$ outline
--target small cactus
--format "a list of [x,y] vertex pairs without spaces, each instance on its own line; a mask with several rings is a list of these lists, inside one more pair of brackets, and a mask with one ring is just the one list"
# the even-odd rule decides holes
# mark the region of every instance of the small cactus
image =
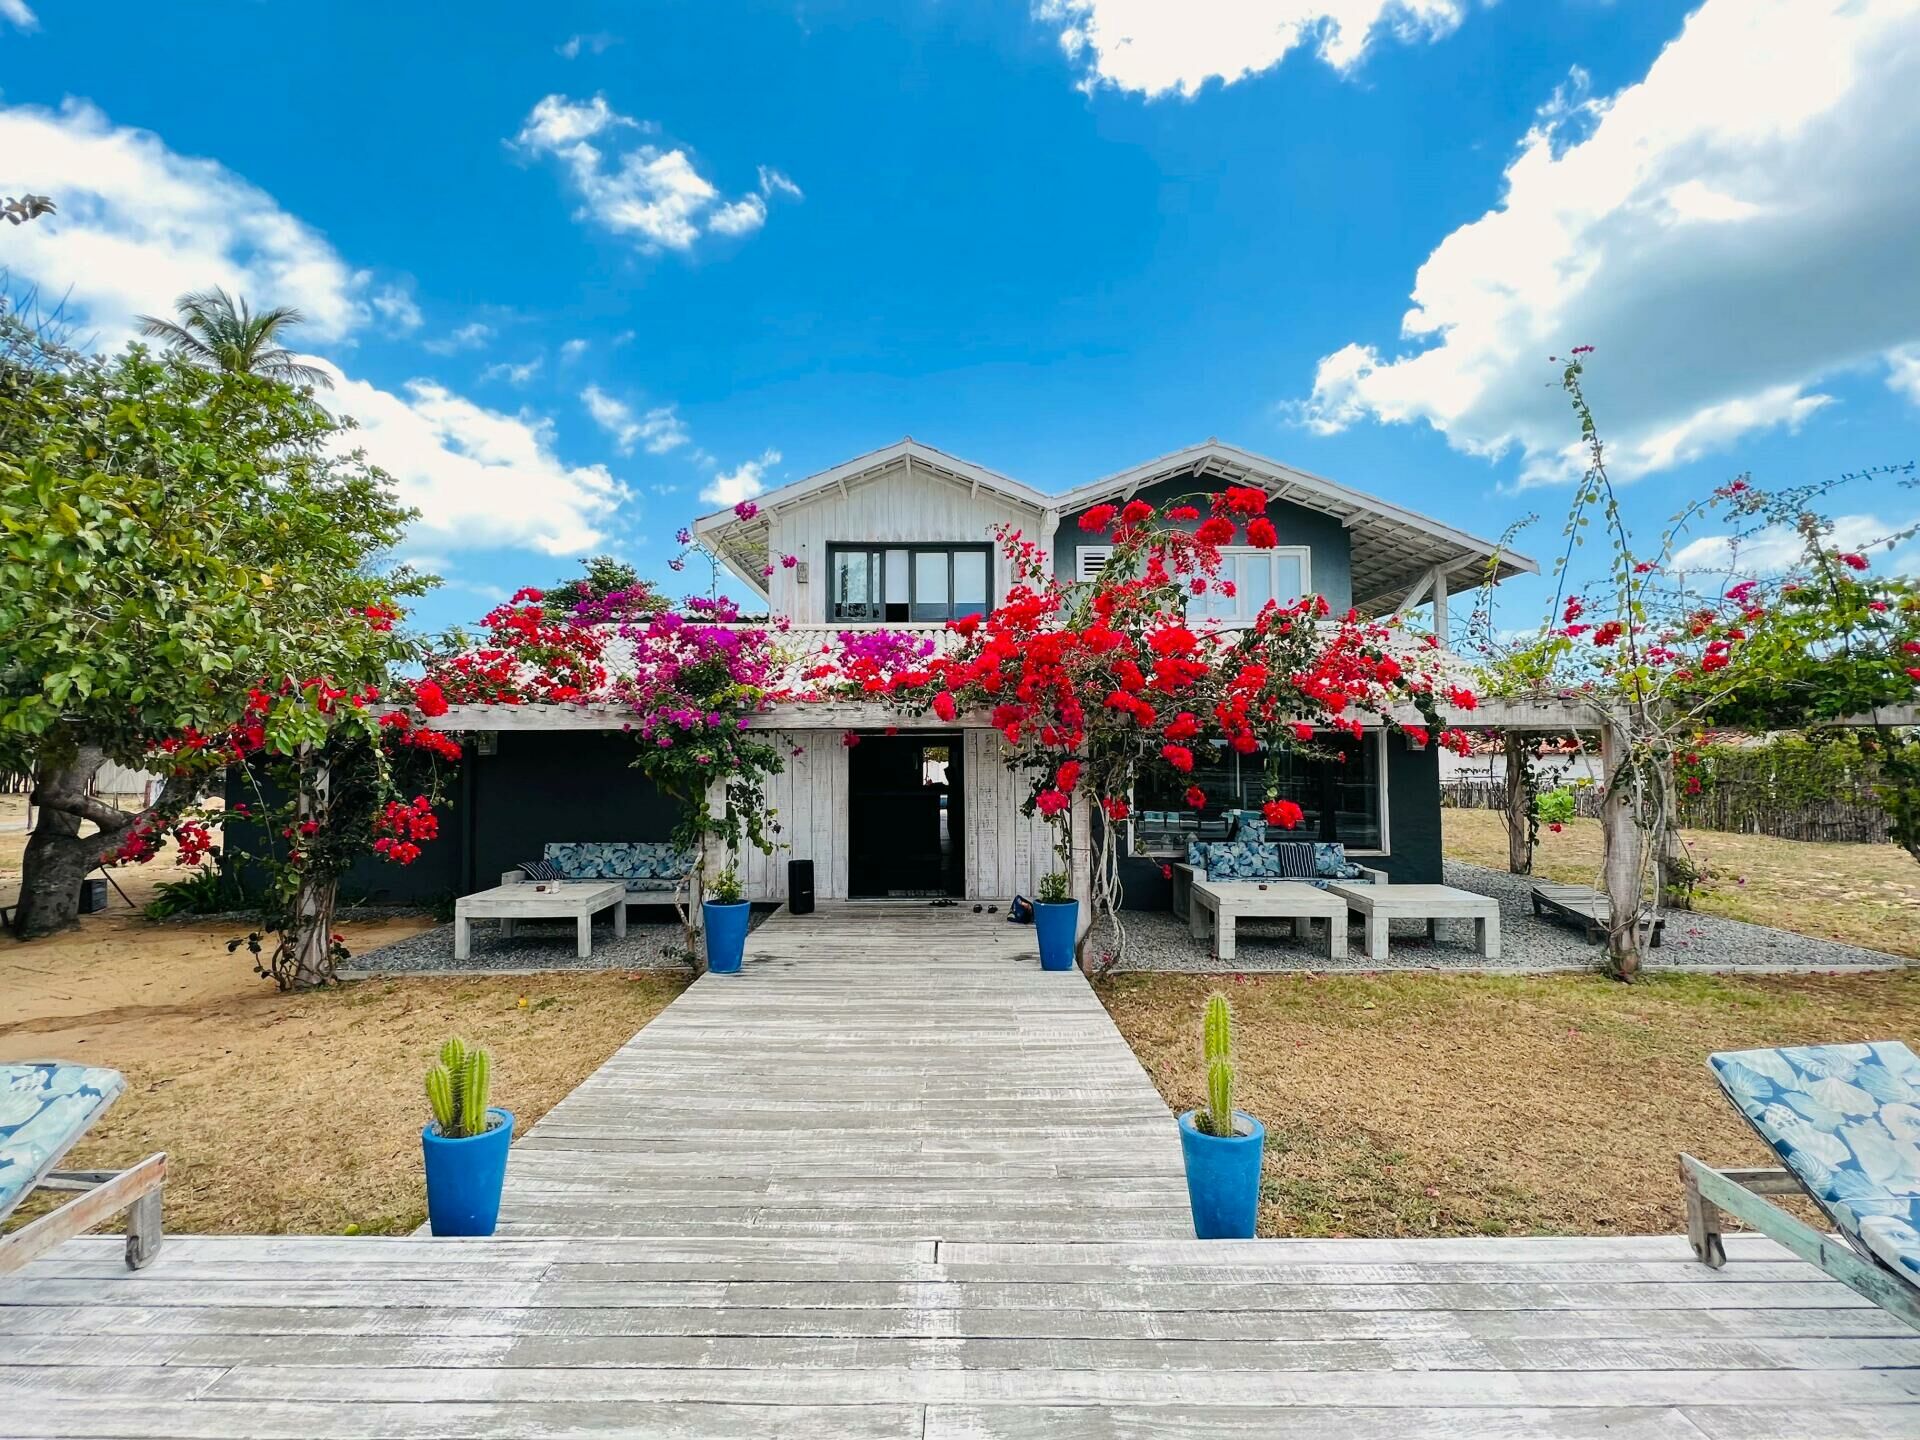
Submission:
[[1203,1058],[1207,1095],[1207,1106],[1204,1127],[1209,1134],[1220,1137],[1231,1137],[1236,1133],[1233,1102],[1235,1069],[1231,1055],[1231,1017],[1229,1004],[1225,994],[1215,993],[1207,1001],[1203,1017]]
[[464,1138],[484,1133],[489,1127],[489,1096],[491,1077],[491,1055],[485,1048],[469,1048],[456,1037],[442,1045],[437,1063],[427,1069],[425,1085],[429,1105],[438,1133],[445,1138]]

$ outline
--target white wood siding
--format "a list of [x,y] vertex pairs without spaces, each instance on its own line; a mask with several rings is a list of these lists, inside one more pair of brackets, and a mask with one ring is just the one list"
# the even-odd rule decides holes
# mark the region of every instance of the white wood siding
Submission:
[[[848,760],[841,730],[783,731],[778,738],[801,748],[800,756],[787,755],[786,770],[770,779],[765,790],[781,847],[768,857],[749,847],[741,859],[741,875],[748,899],[775,902],[787,899],[787,861],[806,858],[814,861],[816,897],[824,900],[848,897]],[[1017,893],[1033,896],[1040,878],[1052,868],[1051,832],[1042,820],[1019,813],[1027,782],[1005,768],[1002,737],[989,727],[963,730],[964,802],[964,873],[967,898],[1003,900]],[[1083,797],[1077,797],[1073,828],[1076,891],[1083,891],[1090,836],[1090,812]]]
[[[819,492],[770,516],[769,543],[771,613],[799,623],[826,623],[829,603],[828,544],[868,542],[993,543],[993,527],[1009,522],[1040,542],[1043,519],[1041,513],[985,491],[975,495],[965,486],[911,467],[904,459],[881,476],[850,486],[844,494],[836,489]],[[1010,583],[1006,562],[996,549],[992,556],[990,603],[998,604]],[[789,553],[807,565],[808,583],[798,583],[799,570],[785,568],[780,561]]]
[[[1002,736],[988,727],[964,731],[965,835],[964,865],[968,898],[1007,898],[1017,893],[1033,897],[1041,877],[1053,869],[1052,832],[1043,819],[1019,813],[1028,788],[1027,778],[1007,770]],[[1076,793],[1072,836],[1076,893],[1083,894],[1090,839],[1090,815],[1083,795]]]

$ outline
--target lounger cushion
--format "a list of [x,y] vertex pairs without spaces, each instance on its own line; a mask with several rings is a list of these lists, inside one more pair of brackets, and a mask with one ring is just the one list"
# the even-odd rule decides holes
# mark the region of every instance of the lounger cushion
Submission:
[[1279,878],[1279,865],[1276,847],[1269,843],[1242,840],[1206,843],[1206,872],[1209,880],[1267,880]]
[[625,880],[629,891],[675,891],[692,867],[693,857],[667,842],[573,842],[545,844],[543,858],[555,868],[560,878],[571,880]]
[[1319,878],[1347,881],[1362,881],[1368,878],[1362,867],[1348,860],[1341,842],[1316,842],[1313,846],[1315,866],[1314,872]]
[[1710,1057],[1710,1067],[1731,1101],[1811,1195],[1827,1210],[1842,1235],[1910,1281],[1920,1284],[1920,1059],[1898,1041],[1874,1043],[1725,1052]]
[[119,1071],[50,1061],[0,1066],[0,1219],[4,1219],[124,1089],[125,1082]]

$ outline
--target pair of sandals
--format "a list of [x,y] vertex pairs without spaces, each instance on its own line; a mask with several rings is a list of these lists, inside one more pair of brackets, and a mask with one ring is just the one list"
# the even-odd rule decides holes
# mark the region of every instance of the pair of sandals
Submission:
[[[932,908],[950,908],[955,906],[958,902],[950,898],[940,898],[929,902]],[[998,914],[998,905],[984,905],[976,903],[972,907],[973,913]]]

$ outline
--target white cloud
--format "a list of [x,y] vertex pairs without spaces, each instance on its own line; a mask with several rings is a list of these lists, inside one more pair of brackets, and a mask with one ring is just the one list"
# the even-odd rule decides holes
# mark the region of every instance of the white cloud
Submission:
[[758,459],[744,462],[732,471],[716,474],[700,493],[701,500],[718,505],[732,505],[761,494],[765,488],[765,473],[778,464],[782,458],[779,451],[769,448]]
[[[1673,555],[1669,568],[1683,572],[1701,571],[1753,575],[1777,574],[1798,568],[1805,552],[1801,536],[1789,526],[1772,526],[1739,540],[1727,534],[1700,537],[1681,548]],[[1871,513],[1835,516],[1830,543],[1843,549],[1866,550],[1906,527],[1890,525]]]
[[[364,294],[371,277],[348,266],[320,236],[264,193],[212,161],[176,155],[152,133],[114,126],[91,105],[71,101],[58,112],[29,107],[0,108],[0,193],[28,190],[57,196],[61,213],[8,232],[2,261],[18,283],[37,285],[47,297],[65,295],[68,311],[106,348],[127,339],[138,313],[166,312],[179,293],[222,284],[257,304],[294,303],[309,316],[300,340],[350,342],[353,331],[376,322],[407,323],[411,298],[396,286]],[[407,538],[425,554],[475,546],[529,546],[556,555],[576,555],[604,540],[603,526],[627,492],[603,466],[569,466],[556,456],[550,421],[489,411],[429,380],[412,380],[397,394],[345,375],[332,360],[304,357],[334,378],[335,388],[317,397],[332,410],[361,422],[346,439],[395,476],[402,499],[424,511]]]
[[436,354],[447,355],[483,347],[493,335],[492,327],[482,322],[474,321],[460,327],[446,336],[423,342],[423,348]]
[[[536,103],[514,142],[528,154],[551,156],[561,162],[582,204],[578,214],[614,233],[639,237],[643,251],[690,250],[704,232],[738,236],[760,227],[767,213],[763,197],[752,195],[729,201],[699,171],[685,150],[638,143],[611,157],[601,146],[620,131],[650,132],[655,128],[613,111],[601,95],[582,102],[555,93]],[[798,187],[779,175],[784,191],[798,197]],[[762,186],[778,173],[763,170]]]
[[528,361],[520,364],[500,362],[487,366],[481,374],[481,381],[503,380],[516,387],[527,385],[542,367],[542,358],[537,356]]
[[1888,386],[1915,404],[1920,406],[1920,343],[1896,348],[1888,354],[1889,372],[1887,378]]
[[631,407],[593,385],[588,385],[580,397],[594,421],[613,438],[621,454],[630,454],[639,446],[651,454],[664,454],[688,442],[689,435],[673,406],[655,407],[638,416]]
[[563,362],[570,363],[578,359],[588,350],[590,343],[586,338],[571,338],[561,344],[560,349],[560,355]]
[[411,333],[423,323],[423,315],[409,290],[389,284],[374,292],[370,298],[371,307],[398,333]]
[[762,195],[771,197],[777,193],[798,200],[805,198],[801,188],[780,170],[762,164],[758,169],[759,184]]
[[1087,64],[1082,88],[1106,85],[1155,97],[1174,91],[1191,97],[1211,78],[1230,84],[1272,68],[1297,47],[1310,46],[1327,65],[1344,72],[1360,61],[1377,31],[1386,30],[1404,40],[1444,37],[1460,24],[1468,8],[1467,0],[1189,0],[1179,5],[1163,0],[1037,0],[1033,12],[1040,21],[1059,28],[1059,40],[1069,59]]
[[1641,81],[1606,99],[1586,98],[1579,76],[1544,109],[1508,169],[1502,203],[1445,238],[1419,270],[1402,328],[1406,352],[1390,356],[1355,342],[1324,357],[1300,418],[1324,433],[1364,420],[1430,423],[1467,454],[1523,456],[1523,483],[1547,483],[1568,475],[1572,419],[1546,359],[1583,342],[1598,347],[1588,386],[1621,479],[1682,463],[1772,426],[1796,426],[1832,399],[1816,387],[1840,371],[1887,362],[1896,389],[1920,384],[1920,268],[1912,264],[1911,237],[1920,227],[1920,187],[1892,182],[1920,151],[1920,11],[1908,0],[1705,0]]
[[394,476],[401,500],[423,511],[409,539],[449,549],[498,546],[528,546],[552,555],[573,555],[604,540],[603,525],[629,493],[602,465],[569,466],[555,455],[553,423],[543,418],[490,411],[430,380],[410,380],[401,396],[347,377],[328,361],[310,357],[334,378],[334,388],[318,396],[331,410],[359,422],[346,441]]
[[759,195],[747,195],[736,201],[716,208],[709,217],[708,228],[717,233],[729,235],[746,234],[761,227],[765,222],[767,211],[765,202]]
[[178,295],[219,285],[259,305],[290,304],[303,311],[307,324],[298,334],[304,344],[343,340],[369,317],[360,293],[365,278],[346,265],[318,232],[281,209],[271,197],[213,161],[175,154],[152,132],[114,125],[88,102],[68,100],[57,112],[32,105],[0,109],[0,192],[52,194],[60,212],[9,231],[2,261],[15,277],[37,283],[48,298],[69,295],[68,312],[82,331],[111,346],[134,334],[139,313],[169,313]]
[[0,19],[4,19],[22,31],[32,31],[38,28],[38,22],[34,12],[23,0],[0,0]]
[[569,60],[577,59],[583,52],[598,55],[619,42],[619,37],[604,32],[573,35],[556,47],[556,53]]

